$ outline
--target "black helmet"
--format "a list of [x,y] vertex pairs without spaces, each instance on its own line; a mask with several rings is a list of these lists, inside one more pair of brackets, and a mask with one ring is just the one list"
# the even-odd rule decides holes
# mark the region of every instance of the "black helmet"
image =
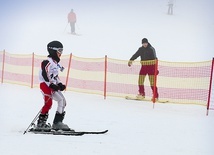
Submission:
[[148,39],[147,38],[143,38],[142,41],[142,45],[144,43],[148,43]]
[[49,53],[49,55],[48,56],[52,58],[56,61],[59,62],[60,60],[60,58],[58,58],[57,53],[58,52],[62,54],[63,48],[63,46],[61,42],[57,41],[53,41],[49,43],[48,42],[47,49]]

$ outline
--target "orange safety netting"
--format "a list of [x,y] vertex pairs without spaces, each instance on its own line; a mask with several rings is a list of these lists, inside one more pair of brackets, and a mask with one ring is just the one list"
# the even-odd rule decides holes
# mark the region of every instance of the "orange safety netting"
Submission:
[[[128,61],[109,58],[105,57],[101,58],[83,58],[72,55],[65,55],[61,57],[60,65],[64,66],[65,70],[60,73],[59,77],[67,86],[67,90],[81,92],[98,94],[106,96],[113,96],[117,97],[134,96],[138,94],[139,87],[138,86],[139,74],[142,64],[147,63],[156,64],[153,62],[146,62],[134,61],[132,66],[128,67]],[[198,62],[193,62],[189,63],[185,62],[169,62],[158,60],[157,63],[157,76],[154,77],[156,86],[157,86],[160,100],[166,100],[172,103],[187,103],[205,105],[208,103],[208,98],[214,95],[209,96],[209,94],[212,89],[209,88],[211,83],[210,81],[212,65],[212,61]],[[33,54],[29,55],[22,55],[10,54],[6,52],[0,52],[0,76],[1,82],[13,83],[30,86],[31,87],[38,87],[39,83],[38,78],[38,74],[42,60],[46,59],[46,57]],[[146,98],[152,99],[153,95],[153,92],[150,85],[148,74],[145,78],[144,85]],[[214,106],[213,100],[211,99],[210,107],[213,108]]]

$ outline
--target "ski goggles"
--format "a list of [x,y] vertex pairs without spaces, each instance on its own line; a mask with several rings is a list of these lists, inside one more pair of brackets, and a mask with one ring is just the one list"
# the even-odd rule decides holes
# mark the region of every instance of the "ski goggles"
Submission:
[[50,47],[48,48],[55,50],[61,54],[62,54],[63,48]]

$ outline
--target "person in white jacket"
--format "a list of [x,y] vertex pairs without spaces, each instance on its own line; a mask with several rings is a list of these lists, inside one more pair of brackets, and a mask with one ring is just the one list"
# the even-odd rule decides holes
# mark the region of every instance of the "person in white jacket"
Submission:
[[[47,45],[47,49],[49,53],[49,54],[47,59],[42,61],[41,66],[40,73],[39,71],[40,88],[44,96],[44,105],[41,110],[37,124],[35,128],[35,130],[40,131],[50,131],[51,129],[58,130],[62,130],[67,131],[72,130],[67,126],[69,125],[64,124],[63,121],[65,115],[65,111],[64,110],[66,105],[66,101],[61,91],[65,90],[66,86],[61,82],[58,76],[58,72],[59,66],[58,64],[63,50],[63,44],[58,41],[52,41]],[[52,127],[50,125],[46,124],[48,117],[49,110],[51,109],[52,104],[52,100],[58,101],[58,105]]]

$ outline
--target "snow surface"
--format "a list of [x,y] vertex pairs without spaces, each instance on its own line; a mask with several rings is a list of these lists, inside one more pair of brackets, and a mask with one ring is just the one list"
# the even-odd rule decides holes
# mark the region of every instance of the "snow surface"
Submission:
[[[23,133],[43,105],[42,95],[37,87],[32,89],[28,87],[9,84],[0,84],[1,111],[0,118],[1,125],[0,140],[0,154],[9,155],[34,155],[43,154],[60,155],[58,154],[68,155],[72,154],[77,155],[93,155],[97,154],[102,155],[126,155],[130,154],[137,155],[155,155],[159,154],[170,155],[214,155],[214,150],[213,146],[214,142],[214,126],[213,122],[214,116],[214,111],[210,111],[209,116],[206,116],[206,107],[194,105],[168,104],[155,104],[153,110],[153,104],[149,102],[133,101],[117,98],[108,97],[105,101],[102,96],[68,92],[63,93],[67,100],[66,115],[64,122],[76,130],[100,130],[109,129],[108,133],[104,135],[86,135],[79,137],[69,136],[36,135],[28,133],[23,136]],[[55,101],[50,112],[48,122],[52,123],[56,107]]]

